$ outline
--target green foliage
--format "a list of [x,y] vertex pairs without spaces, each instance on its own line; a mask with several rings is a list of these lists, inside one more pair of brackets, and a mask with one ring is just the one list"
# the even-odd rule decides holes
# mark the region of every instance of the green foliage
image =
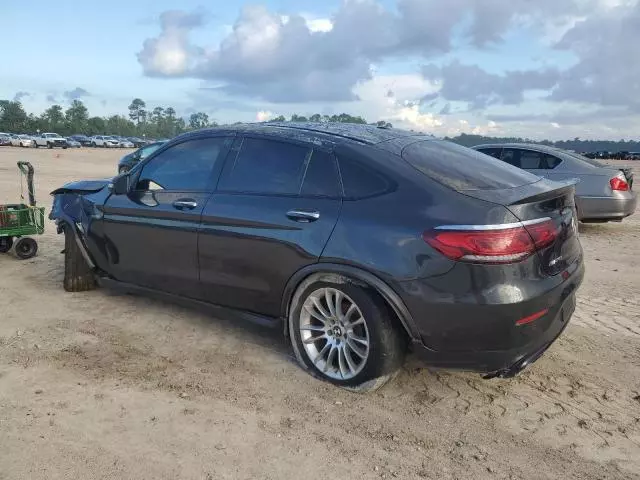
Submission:
[[147,115],[145,110],[146,106],[145,102],[139,98],[135,98],[132,102],[128,107],[130,120],[134,121],[138,125],[145,122]]
[[5,132],[22,132],[28,125],[28,120],[29,118],[22,105],[19,101],[14,101],[0,100],[0,131]]
[[211,123],[207,114],[202,112],[196,112],[198,113],[191,114],[189,120],[189,128],[195,130],[205,128],[209,126],[216,126],[215,122]]
[[86,132],[82,132],[90,136],[103,134],[103,135],[107,133],[106,124],[105,120],[101,117],[92,117],[88,119]]
[[88,125],[89,115],[87,107],[79,100],[73,100],[70,107],[65,112],[66,130],[63,134],[73,134],[77,132],[83,132],[87,131]]
[[59,132],[64,130],[65,124],[65,118],[62,107],[56,104],[48,108],[42,115],[43,124],[44,126],[43,130],[50,132]]

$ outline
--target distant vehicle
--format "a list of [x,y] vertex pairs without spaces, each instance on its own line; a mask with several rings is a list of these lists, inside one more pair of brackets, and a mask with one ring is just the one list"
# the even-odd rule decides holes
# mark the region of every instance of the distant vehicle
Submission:
[[416,133],[367,125],[274,123],[232,126],[192,132],[176,137],[125,174],[108,179],[70,183],[55,190],[50,217],[65,236],[64,288],[69,291],[91,290],[97,283],[139,293],[146,292],[201,305],[217,305],[214,310],[275,327],[288,337],[300,366],[315,376],[351,390],[374,390],[393,377],[402,364],[408,347],[428,364],[484,372],[488,377],[512,377],[535,361],[564,331],[576,306],[576,293],[584,274],[583,254],[575,227],[574,186],[548,181],[464,147]]
[[82,146],[83,145],[79,142],[71,138],[67,138],[67,143],[68,147],[73,148],[81,148]]
[[135,148],[135,147],[134,143],[129,140],[128,138],[119,136],[114,138],[116,138],[119,140],[121,148]]
[[34,142],[33,138],[27,135],[13,135],[11,139],[11,144],[12,146],[23,147],[32,147],[34,146]]
[[493,144],[473,147],[474,149],[539,176],[556,181],[576,181],[576,206],[579,220],[583,222],[600,223],[611,221],[619,221],[635,212],[638,196],[632,191],[633,175],[631,169],[618,169],[604,165],[593,159],[553,147],[531,144]]
[[117,140],[113,139],[109,136],[98,135],[91,137],[91,146],[93,147],[114,148],[118,148],[120,144]]
[[86,147],[91,146],[91,138],[85,135],[80,134],[76,134],[69,137],[68,136],[68,141],[69,139],[77,142],[81,144],[81,146]]
[[640,152],[630,152],[630,160],[640,160]]
[[45,147],[50,148],[59,147],[64,149],[68,148],[68,146],[65,138],[56,133],[44,133],[39,136],[34,136],[34,143],[36,148],[41,147]]
[[136,165],[147,157],[152,153],[159,149],[166,142],[156,142],[151,144],[146,145],[131,153],[124,156],[120,161],[118,165],[118,173],[120,174],[125,173],[129,171]]
[[11,144],[11,138],[9,134],[4,133],[0,133],[0,146],[10,146]]
[[144,146],[148,144],[148,142],[138,137],[128,137],[127,140],[129,140],[134,146],[134,148],[139,148]]

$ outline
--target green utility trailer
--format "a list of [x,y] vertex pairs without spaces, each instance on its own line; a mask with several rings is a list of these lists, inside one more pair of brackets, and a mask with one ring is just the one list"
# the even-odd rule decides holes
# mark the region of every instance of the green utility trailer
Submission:
[[[17,258],[26,259],[36,256],[38,248],[37,242],[29,235],[39,235],[44,233],[44,207],[37,207],[35,197],[33,181],[34,173],[33,166],[28,162],[18,162],[21,188],[21,203],[0,205],[0,253],[8,253],[15,243],[15,251]],[[28,197],[28,204],[24,204],[24,187],[25,179]]]

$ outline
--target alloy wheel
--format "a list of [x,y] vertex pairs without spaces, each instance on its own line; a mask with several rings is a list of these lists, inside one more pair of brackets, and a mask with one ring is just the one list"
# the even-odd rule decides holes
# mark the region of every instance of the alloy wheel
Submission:
[[371,341],[366,321],[359,308],[353,300],[343,292],[337,289],[324,287],[314,291],[306,298],[301,311],[299,327],[301,340],[307,355],[316,368],[325,375],[333,379],[346,380],[352,379],[361,372],[367,363]]

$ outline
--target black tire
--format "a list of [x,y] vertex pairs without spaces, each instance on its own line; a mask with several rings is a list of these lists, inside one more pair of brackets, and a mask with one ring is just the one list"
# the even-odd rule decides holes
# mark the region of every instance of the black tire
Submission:
[[[352,391],[363,393],[377,390],[394,377],[403,363],[407,348],[407,342],[405,333],[388,306],[375,290],[357,284],[345,277],[334,274],[314,274],[303,281],[292,298],[288,317],[289,335],[296,358],[302,367],[315,377]],[[356,304],[365,321],[370,344],[367,358],[363,362],[362,369],[352,378],[342,379],[329,376],[313,363],[302,341],[300,330],[301,312],[306,299],[313,293],[323,288],[328,288],[340,291]]]
[[39,146],[35,140],[34,142],[34,148],[36,148],[36,150]]
[[96,288],[96,281],[95,276],[83,256],[72,232],[69,231],[67,226],[64,233],[65,235],[65,273],[63,283],[64,289],[68,292],[79,292],[92,290]]
[[8,253],[10,250],[13,244],[13,238],[11,237],[0,237],[0,253]]
[[94,142],[92,142],[91,145],[92,148],[96,148],[96,143]]
[[66,149],[68,148],[68,146],[64,146],[61,148]]
[[33,257],[37,254],[38,248],[37,242],[33,239],[29,237],[22,237],[16,241],[15,246],[15,253],[18,258],[23,259],[28,259]]

